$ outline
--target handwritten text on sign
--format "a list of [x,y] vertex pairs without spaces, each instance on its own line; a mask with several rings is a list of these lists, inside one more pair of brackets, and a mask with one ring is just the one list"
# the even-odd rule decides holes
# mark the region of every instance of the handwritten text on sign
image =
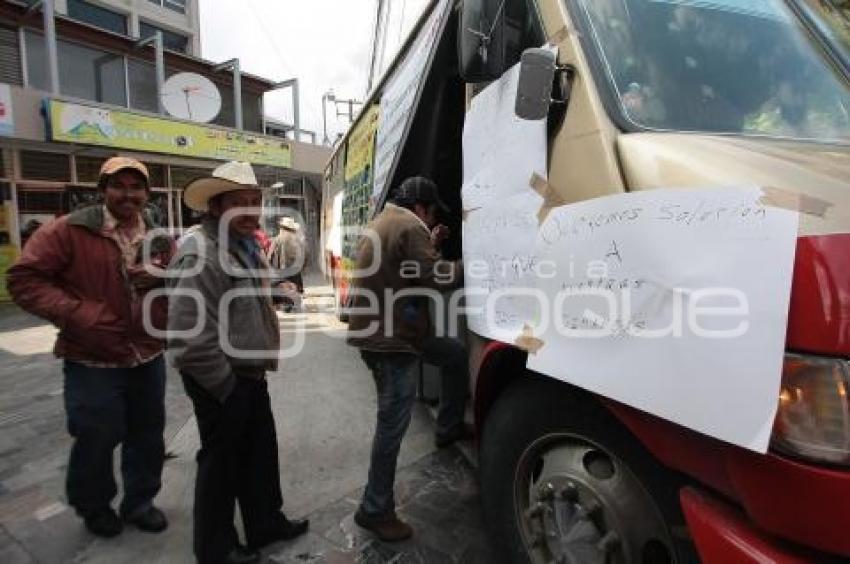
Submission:
[[535,335],[546,344],[528,360],[529,368],[569,382],[723,440],[764,453],[767,448],[779,392],[798,219],[796,212],[760,206],[758,188],[710,188],[698,190],[656,190],[613,196],[555,208],[540,227],[533,252],[539,262],[554,265],[552,276],[535,276],[536,287],[551,301],[541,308]]
[[481,209],[470,212],[463,226],[463,238],[467,319],[469,328],[480,335],[512,343],[524,325],[534,320],[535,306],[527,294],[521,295],[525,289],[534,287],[534,276],[538,264],[534,248],[538,224],[537,213],[544,200],[529,189],[526,194],[511,197],[488,205]]

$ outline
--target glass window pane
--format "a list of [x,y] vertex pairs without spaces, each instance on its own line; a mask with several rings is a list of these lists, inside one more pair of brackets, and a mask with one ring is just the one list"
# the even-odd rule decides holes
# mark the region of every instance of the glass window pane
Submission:
[[243,121],[244,129],[248,131],[262,132],[262,117],[260,111],[260,97],[254,94],[248,93],[243,90],[242,96],[243,116]]
[[210,175],[210,169],[197,168],[191,167],[185,167],[171,166],[171,186],[174,188],[184,188],[190,181]]
[[22,77],[20,49],[17,30],[13,28],[0,27],[0,81],[8,84],[21,85],[23,81]]
[[123,57],[115,54],[99,51],[71,43],[59,41],[59,56],[60,88],[63,95],[98,101],[111,104],[125,106],[126,102]]
[[42,35],[26,30],[25,37],[26,59],[29,84],[30,87],[43,90],[48,90],[48,84],[45,41]]
[[157,31],[161,31],[163,35],[163,43],[165,48],[171,50],[181,52],[186,52],[188,43],[188,39],[186,36],[160,28],[140,20],[139,26],[140,32],[140,38],[144,39],[154,35]]
[[[65,95],[122,106],[126,106],[126,95],[124,75],[124,64],[122,56],[93,49],[60,40],[57,47],[59,68],[60,92]],[[45,40],[43,36],[35,32],[27,31],[25,36],[27,67],[30,87],[44,90],[48,89]]]
[[166,187],[165,171],[166,167],[162,164],[144,163],[148,170],[150,179],[150,187]]
[[81,156],[79,155],[75,157],[77,173],[77,182],[84,183],[97,183],[101,166],[106,159],[105,157],[101,157]]
[[235,120],[233,100],[233,90],[231,86],[215,83],[220,93],[222,102],[220,112],[211,123],[227,127],[235,127]]
[[811,139],[850,140],[850,88],[827,60],[825,54],[793,11],[782,0],[713,0],[581,0],[597,50],[608,75],[609,85],[624,117],[637,125],[651,129],[753,134]]
[[126,16],[92,4],[83,0],[68,0],[68,14],[71,18],[111,31],[125,35],[127,34],[127,20]]
[[185,13],[186,9],[186,0],[148,0],[156,5],[163,6],[174,11],[181,13]]
[[158,109],[156,83],[156,76],[155,65],[134,59],[128,59],[128,70],[130,89],[130,107],[141,110],[156,113]]
[[69,155],[60,153],[55,153],[24,150],[20,152],[21,170],[22,178],[28,180],[45,180],[63,182],[67,182],[71,180]]

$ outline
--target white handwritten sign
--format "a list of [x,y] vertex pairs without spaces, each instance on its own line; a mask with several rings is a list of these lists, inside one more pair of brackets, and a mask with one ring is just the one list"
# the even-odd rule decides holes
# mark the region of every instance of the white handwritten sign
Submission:
[[511,197],[470,213],[463,224],[463,240],[467,318],[468,327],[479,335],[512,343],[520,333],[524,325],[535,321],[535,301],[531,295],[518,295],[518,290],[535,288],[534,276],[539,267],[534,248],[538,224],[537,213],[544,200],[529,189],[526,194]]
[[529,191],[529,181],[534,173],[546,179],[546,119],[530,121],[517,117],[514,111],[520,66],[516,65],[474,98],[470,109],[466,116],[463,135],[463,162],[464,180],[461,193],[464,210],[477,209],[491,202]]
[[766,452],[778,401],[799,214],[758,204],[762,192],[756,188],[710,188],[697,190],[668,189],[617,195],[553,209],[540,229],[534,249],[539,261],[550,261],[558,267],[556,276],[536,278],[537,287],[552,300],[549,319],[542,319],[535,334],[545,345],[528,359],[528,367],[730,443],[761,452]]

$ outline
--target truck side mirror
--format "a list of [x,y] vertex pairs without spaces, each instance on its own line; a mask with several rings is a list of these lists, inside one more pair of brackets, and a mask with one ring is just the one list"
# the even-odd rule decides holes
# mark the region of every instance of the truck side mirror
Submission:
[[463,0],[459,21],[458,40],[458,57],[460,74],[464,81],[469,83],[490,81],[498,79],[506,69],[505,60],[504,27],[505,0]]
[[527,120],[538,120],[547,118],[552,99],[553,82],[556,70],[556,57],[552,51],[542,48],[531,48],[524,51],[522,55],[516,97],[515,112],[518,117]]

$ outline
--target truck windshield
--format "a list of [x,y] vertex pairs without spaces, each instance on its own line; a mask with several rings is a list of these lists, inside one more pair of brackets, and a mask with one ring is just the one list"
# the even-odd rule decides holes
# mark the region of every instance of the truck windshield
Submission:
[[583,12],[588,33],[622,118],[637,128],[774,136],[842,142],[850,142],[850,85],[782,0],[576,0]]

